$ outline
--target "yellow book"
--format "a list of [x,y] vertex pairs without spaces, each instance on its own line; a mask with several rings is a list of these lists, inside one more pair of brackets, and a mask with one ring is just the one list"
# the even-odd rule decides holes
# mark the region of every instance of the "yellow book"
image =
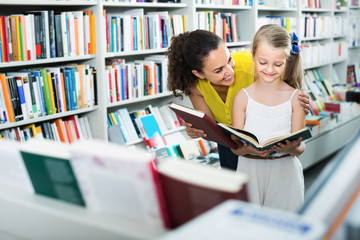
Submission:
[[54,92],[52,81],[52,78],[50,73],[47,73],[47,79],[49,88],[51,103],[53,111],[53,113],[56,113],[55,106]]
[[19,17],[17,16],[15,17],[16,21],[16,31],[18,51],[18,57],[19,61],[25,60],[23,58],[22,51],[22,47],[20,33],[20,28]]
[[37,133],[35,124],[33,124],[35,123],[31,124],[21,127],[22,130],[29,129],[30,129],[32,137],[35,138],[37,138]]
[[183,27],[183,32],[186,32],[186,15],[182,15]]
[[114,123],[114,125],[118,125],[118,123],[116,119],[115,115],[112,111],[112,113],[110,113],[110,115]]

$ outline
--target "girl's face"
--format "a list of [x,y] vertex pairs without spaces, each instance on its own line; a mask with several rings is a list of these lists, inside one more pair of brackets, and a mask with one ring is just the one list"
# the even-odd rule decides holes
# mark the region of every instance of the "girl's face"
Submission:
[[265,42],[258,45],[255,55],[253,55],[253,59],[255,63],[255,72],[256,80],[261,80],[269,83],[274,82],[281,79],[281,77],[285,69],[286,60],[287,56],[284,50],[279,48],[275,48],[267,43]]
[[207,78],[213,85],[230,86],[234,81],[234,69],[235,63],[231,56],[229,51],[225,45],[221,44],[217,49],[210,52],[207,58],[204,59],[204,66],[203,71],[204,72],[200,73],[195,70],[192,71],[195,76],[202,79]]

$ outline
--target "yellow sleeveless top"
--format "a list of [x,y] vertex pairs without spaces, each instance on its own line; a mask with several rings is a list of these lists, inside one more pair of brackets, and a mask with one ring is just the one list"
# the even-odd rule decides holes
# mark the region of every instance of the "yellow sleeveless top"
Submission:
[[232,109],[233,101],[235,94],[243,88],[247,87],[254,82],[254,75],[252,57],[249,51],[245,50],[240,52],[235,52],[231,54],[233,59],[235,63],[234,74],[234,82],[229,88],[227,94],[226,101],[224,102],[213,87],[207,79],[199,79],[196,83],[197,88],[203,96],[207,104],[212,112],[214,116],[216,121],[221,123],[232,124]]

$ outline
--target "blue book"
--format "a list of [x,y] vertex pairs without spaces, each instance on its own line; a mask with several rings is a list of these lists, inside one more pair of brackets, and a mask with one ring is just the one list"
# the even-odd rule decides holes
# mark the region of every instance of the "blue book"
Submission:
[[47,113],[45,98],[44,91],[44,87],[42,75],[40,71],[34,70],[35,71],[30,71],[30,74],[35,76],[36,77],[39,88],[41,104],[43,116],[49,115]]
[[159,127],[155,117],[153,114],[149,114],[149,115],[142,116],[141,115],[140,120],[147,135],[147,138],[150,139],[155,137],[162,136],[162,133]]
[[68,89],[70,97],[70,101],[69,106],[70,104],[70,110],[77,110],[76,94],[75,85],[75,78],[74,74],[73,69],[72,67],[65,67],[65,77],[67,78],[69,89]]

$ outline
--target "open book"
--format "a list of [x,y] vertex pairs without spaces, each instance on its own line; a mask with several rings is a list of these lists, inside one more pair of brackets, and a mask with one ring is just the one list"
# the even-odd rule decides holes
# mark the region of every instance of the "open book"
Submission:
[[230,135],[226,134],[221,128],[217,126],[214,120],[210,118],[207,114],[201,111],[197,110],[181,105],[174,103],[170,103],[169,108],[171,109],[180,117],[185,121],[191,123],[194,128],[200,129],[204,131],[207,135],[206,139],[212,141],[216,142],[222,145],[227,147],[236,149],[239,146],[231,139]]
[[265,150],[270,148],[274,145],[281,142],[281,143],[285,143],[286,140],[293,141],[301,137],[302,137],[302,140],[307,140],[305,139],[311,138],[311,134],[310,129],[306,128],[304,128],[293,133],[277,137],[271,138],[265,141],[261,144],[260,143],[257,137],[252,133],[248,131],[231,126],[226,124],[220,123],[218,123],[218,127],[219,125],[223,130],[240,138],[241,140],[250,144],[256,148],[260,150]]

